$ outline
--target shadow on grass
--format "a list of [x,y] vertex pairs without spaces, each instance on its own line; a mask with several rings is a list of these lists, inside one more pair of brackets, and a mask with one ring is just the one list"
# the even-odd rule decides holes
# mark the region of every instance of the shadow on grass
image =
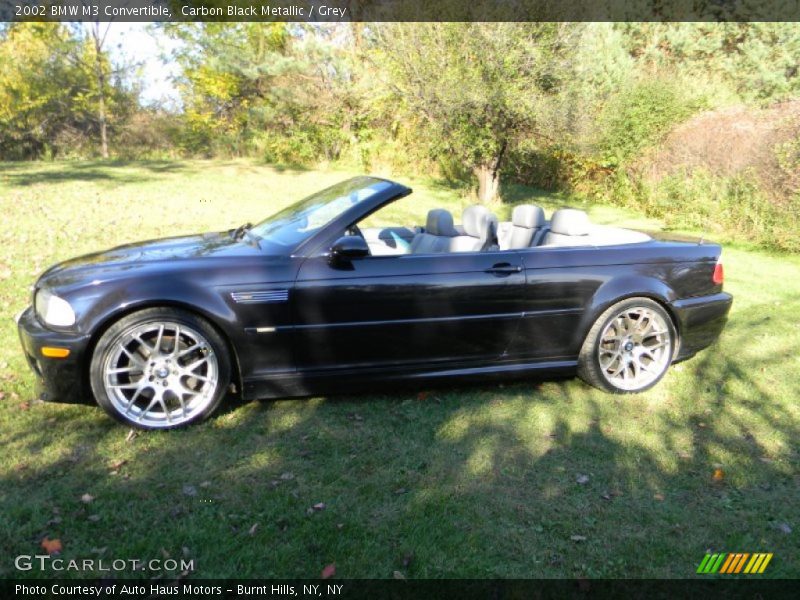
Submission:
[[[158,160],[117,160],[101,161],[83,161],[48,163],[1,163],[7,183],[13,186],[28,186],[38,184],[48,184],[68,182],[94,182],[105,181],[119,183],[137,183],[150,180],[155,176],[174,174],[190,174],[198,170],[184,161]],[[31,164],[35,164],[36,170],[31,169]]]
[[[641,397],[606,396],[574,382],[525,383],[377,396],[238,404],[203,425],[179,431],[144,433],[126,441],[126,430],[107,419],[71,410],[57,415],[54,422],[29,426],[5,441],[34,458],[58,448],[37,466],[16,468],[0,480],[0,551],[7,556],[36,552],[44,535],[64,542],[63,558],[192,557],[201,577],[316,577],[323,565],[336,562],[340,577],[390,577],[397,569],[409,577],[689,577],[706,551],[776,552],[770,572],[785,577],[797,576],[797,545],[774,525],[788,518],[798,500],[797,455],[790,445],[800,434],[797,421],[782,412],[773,388],[758,376],[761,367],[783,357],[770,352],[756,360],[725,354],[716,346],[683,365],[699,387],[668,388],[666,405],[653,406]],[[725,347],[744,348],[764,313],[756,309],[741,317]],[[766,429],[787,443],[785,456],[770,455],[754,431]],[[696,402],[699,392],[710,392],[711,404]],[[2,564],[0,575],[11,576],[9,564]],[[725,476],[714,481],[715,469],[724,469]]]

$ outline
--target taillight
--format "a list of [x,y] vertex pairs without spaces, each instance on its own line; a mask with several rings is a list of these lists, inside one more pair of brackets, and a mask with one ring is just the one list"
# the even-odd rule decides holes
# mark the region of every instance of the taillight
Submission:
[[724,280],[724,270],[723,265],[720,258],[716,264],[713,271],[712,280],[715,285],[722,285]]

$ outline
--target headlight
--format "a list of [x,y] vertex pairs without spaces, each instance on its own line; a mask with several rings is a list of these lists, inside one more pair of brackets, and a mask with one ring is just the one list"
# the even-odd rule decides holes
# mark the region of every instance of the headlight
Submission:
[[74,311],[68,302],[63,299],[56,296],[45,290],[39,290],[36,294],[34,303],[37,316],[46,324],[63,327],[67,327],[73,325],[76,319]]

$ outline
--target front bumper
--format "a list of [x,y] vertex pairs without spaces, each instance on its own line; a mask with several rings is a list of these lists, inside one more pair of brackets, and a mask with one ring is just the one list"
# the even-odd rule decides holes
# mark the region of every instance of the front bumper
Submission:
[[[56,402],[91,403],[87,373],[84,367],[87,348],[89,343],[89,336],[71,333],[56,332],[43,327],[36,317],[32,307],[28,307],[17,319],[18,331],[23,350],[29,365],[36,375],[37,392],[43,400]],[[41,348],[45,346],[70,349],[69,357],[64,358],[50,358],[43,356]]]
[[691,357],[699,351],[709,346],[718,339],[727,321],[733,298],[729,293],[720,292],[712,295],[679,300],[670,304],[677,318],[680,335],[680,345],[679,352],[675,360],[679,361]]

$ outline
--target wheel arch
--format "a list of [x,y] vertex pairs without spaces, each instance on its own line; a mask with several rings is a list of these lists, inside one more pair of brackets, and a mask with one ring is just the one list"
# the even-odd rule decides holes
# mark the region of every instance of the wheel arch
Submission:
[[154,308],[174,308],[190,313],[207,321],[217,332],[221,337],[226,345],[226,349],[231,357],[232,381],[236,386],[238,393],[242,392],[242,377],[239,357],[235,347],[230,337],[226,331],[220,324],[214,315],[194,305],[174,300],[154,300],[135,303],[105,315],[101,321],[96,325],[87,345],[86,350],[82,376],[87,389],[91,389],[89,383],[92,358],[95,349],[100,339],[107,330],[122,318],[137,312]]
[[577,329],[577,336],[574,343],[578,349],[582,346],[594,323],[609,307],[627,299],[640,297],[649,299],[660,305],[665,310],[671,321],[676,335],[673,359],[679,354],[681,335],[681,323],[671,304],[678,297],[675,291],[667,284],[661,280],[648,277],[633,276],[615,278],[608,280],[597,289],[586,306]]

